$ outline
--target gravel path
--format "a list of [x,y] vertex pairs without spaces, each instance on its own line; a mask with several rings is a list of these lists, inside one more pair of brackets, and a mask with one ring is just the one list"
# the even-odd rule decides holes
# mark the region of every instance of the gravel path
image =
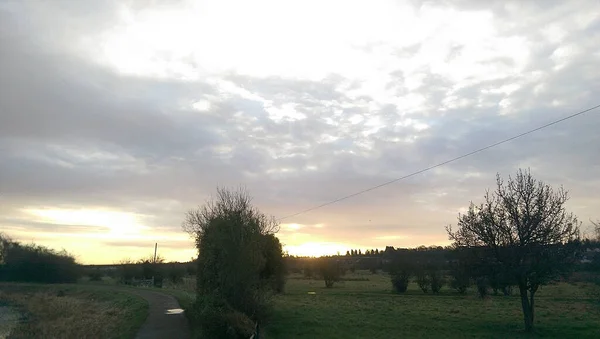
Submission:
[[172,296],[157,292],[140,289],[128,289],[127,292],[138,295],[147,300],[149,305],[148,316],[145,322],[136,335],[136,339],[187,339],[191,338],[188,322],[176,299]]

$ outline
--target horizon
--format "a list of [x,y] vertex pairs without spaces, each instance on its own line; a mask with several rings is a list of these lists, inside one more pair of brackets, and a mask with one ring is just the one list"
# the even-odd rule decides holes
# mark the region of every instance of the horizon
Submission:
[[421,1],[341,1],[321,2],[235,1],[111,2],[49,4],[34,1],[0,2],[0,230],[15,240],[69,251],[82,263],[114,262],[127,258],[136,259],[153,254],[155,242],[168,262],[186,260],[197,255],[194,243],[181,227],[186,211],[206,203],[219,187],[246,187],[259,211],[284,220],[277,235],[289,254],[319,256],[361,248],[409,247],[451,244],[444,227],[495,186],[496,172],[505,178],[529,167],[533,176],[555,188],[562,186],[570,193],[567,209],[579,217],[584,232],[592,226],[586,221],[600,219],[600,156],[600,113],[596,110],[465,158],[336,203],[331,202],[414,173],[597,105],[600,72],[600,3],[591,1],[546,4],[509,1],[483,5],[476,0],[455,0],[440,4]]

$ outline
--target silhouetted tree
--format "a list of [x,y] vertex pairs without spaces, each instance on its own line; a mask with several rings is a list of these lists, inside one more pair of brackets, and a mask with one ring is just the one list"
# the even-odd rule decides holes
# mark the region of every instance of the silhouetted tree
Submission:
[[445,280],[442,272],[439,269],[431,268],[428,273],[430,284],[431,289],[433,294],[438,294],[445,283]]
[[459,216],[456,232],[449,225],[447,231],[456,248],[476,248],[481,260],[495,266],[505,274],[512,277],[519,287],[526,331],[532,331],[534,322],[534,296],[540,286],[549,282],[566,273],[573,267],[578,255],[579,233],[579,223],[573,214],[567,213],[564,206],[568,199],[568,194],[562,187],[556,192],[549,186],[534,179],[529,171],[519,170],[515,178],[509,177],[507,184],[497,175],[497,189],[494,193],[487,192],[483,203],[479,205],[471,204],[466,214]]
[[[277,274],[277,259],[271,258],[282,254],[275,249],[277,244],[271,237],[279,228],[274,219],[268,217],[252,206],[249,194],[243,189],[233,191],[219,188],[217,192],[217,197],[198,209],[189,210],[182,227],[194,238],[198,249],[197,306],[201,311],[198,319],[203,327],[211,329],[211,334],[223,337],[228,327],[234,327],[241,322],[231,323],[226,319],[247,319],[240,323],[247,324],[264,319],[269,292],[273,287],[272,277]],[[235,328],[236,333],[244,334],[249,328]],[[268,268],[268,262],[274,265]]]
[[285,278],[286,270],[283,255],[282,246],[278,238],[273,234],[265,234],[262,240],[266,243],[263,246],[263,254],[266,260],[263,268],[260,274],[261,279],[270,281],[272,286],[273,291],[279,293],[283,292],[285,284]]
[[319,260],[318,265],[320,273],[324,280],[326,287],[329,288],[333,287],[334,283],[340,280],[342,273],[341,267],[338,261],[330,258],[323,257],[318,259]]
[[392,285],[395,291],[399,293],[403,293],[407,290],[409,283],[411,275],[414,269],[413,264],[407,260],[403,257],[398,255],[393,258],[388,266],[388,270],[390,273]]
[[598,220],[595,222],[590,220],[593,226],[594,226],[594,230],[595,240],[599,242],[600,242],[600,220]]
[[428,292],[431,286],[431,281],[429,276],[426,271],[423,267],[419,267],[416,271],[415,275],[417,284],[421,290],[425,293],[429,293]]

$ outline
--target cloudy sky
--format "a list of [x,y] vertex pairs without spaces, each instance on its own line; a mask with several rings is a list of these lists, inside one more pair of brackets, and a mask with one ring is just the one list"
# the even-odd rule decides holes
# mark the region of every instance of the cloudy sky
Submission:
[[[69,250],[85,263],[110,263],[127,257],[138,258],[152,253],[155,241],[159,243],[159,252],[170,260],[189,260],[196,251],[181,227],[185,211],[204,203],[218,186],[246,186],[260,210],[280,218],[439,163],[600,103],[600,1],[182,1],[5,1],[0,2],[0,230],[16,239]],[[520,168],[530,168],[535,177],[570,190],[569,208],[585,222],[600,218],[600,110],[596,110],[528,136],[425,173],[315,211],[282,220],[280,238],[290,253],[319,255],[354,248],[448,244],[444,226],[455,222],[458,213],[494,185],[497,171],[506,176]]]

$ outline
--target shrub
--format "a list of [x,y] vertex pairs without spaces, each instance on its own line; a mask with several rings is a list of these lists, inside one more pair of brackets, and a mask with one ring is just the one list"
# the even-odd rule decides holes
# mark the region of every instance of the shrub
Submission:
[[488,293],[489,281],[486,277],[478,277],[476,280],[477,292],[479,297],[483,299],[483,298],[487,297]]
[[282,246],[278,238],[272,234],[268,234],[263,237],[264,244],[263,245],[263,254],[265,259],[265,263],[260,275],[260,279],[270,281],[271,289],[277,293],[282,293],[284,290],[286,275],[286,269],[283,254]]
[[97,268],[93,269],[91,269],[88,274],[89,280],[97,282],[97,281],[101,281],[103,276],[104,276],[103,272],[101,271]]
[[198,249],[197,302],[200,323],[203,330],[208,333],[207,337],[225,338],[233,336],[243,337],[246,333],[243,329],[251,323],[265,320],[268,309],[268,299],[273,289],[282,288],[283,270],[279,241],[273,235],[277,228],[275,221],[267,217],[250,204],[251,199],[245,191],[241,190],[235,192],[222,189],[218,189],[217,199],[210,201],[204,206],[188,212],[182,227],[194,237]]
[[185,276],[186,272],[186,267],[180,264],[176,263],[170,263],[166,268],[166,276],[170,282],[174,284],[178,284],[183,282],[183,277]]
[[450,265],[450,273],[449,271],[451,277],[450,284],[451,287],[461,294],[465,294],[467,290],[471,284],[470,267],[466,253],[457,250],[453,253],[458,257],[458,260],[453,261]]
[[399,293],[403,293],[407,290],[410,278],[410,273],[407,271],[399,271],[391,275],[391,279],[394,290]]
[[342,271],[339,262],[333,259],[329,258],[319,258],[319,272],[324,280],[326,288],[332,288],[335,282],[339,282],[342,275]]
[[429,290],[431,286],[431,281],[429,275],[423,270],[419,270],[416,275],[416,280],[419,287],[424,293],[428,293]]
[[76,282],[82,272],[81,266],[77,264],[74,257],[65,251],[56,251],[43,246],[35,245],[23,245],[0,234],[0,280],[9,281],[31,282],[44,283],[72,283]]
[[439,293],[439,292],[445,283],[445,281],[442,273],[438,270],[433,270],[429,272],[430,286],[433,293],[435,294]]

